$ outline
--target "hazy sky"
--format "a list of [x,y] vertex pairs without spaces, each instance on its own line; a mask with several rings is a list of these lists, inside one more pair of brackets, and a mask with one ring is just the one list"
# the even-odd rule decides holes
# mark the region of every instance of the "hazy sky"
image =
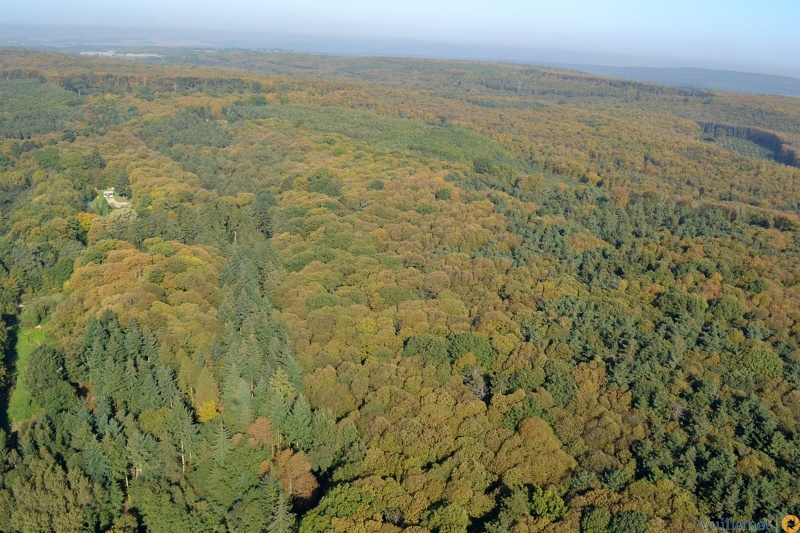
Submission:
[[388,0],[369,2],[354,0],[308,0],[273,2],[262,0],[139,0],[127,2],[112,0],[0,0],[0,22],[15,24],[60,24],[231,30],[364,37],[385,37],[634,55],[677,60],[676,66],[715,66],[723,68],[748,67],[770,72],[800,75],[800,0],[676,0],[656,2],[644,0],[496,0],[492,1],[458,0]]

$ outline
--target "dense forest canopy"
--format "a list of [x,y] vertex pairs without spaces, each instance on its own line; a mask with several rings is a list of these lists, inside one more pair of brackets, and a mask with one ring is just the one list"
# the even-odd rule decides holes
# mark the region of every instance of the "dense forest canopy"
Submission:
[[[800,195],[800,110],[795,99],[692,91],[537,67],[467,62],[180,50],[152,63],[0,48],[0,342],[6,355],[0,368],[0,531],[269,531],[494,532],[519,531],[641,532],[694,530],[704,519],[763,520],[800,512]],[[112,188],[119,203],[107,202],[102,191]]]

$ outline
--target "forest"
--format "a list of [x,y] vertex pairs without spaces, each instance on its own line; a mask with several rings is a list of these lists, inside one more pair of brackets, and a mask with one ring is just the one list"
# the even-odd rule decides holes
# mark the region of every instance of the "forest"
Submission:
[[[109,59],[0,47],[0,532],[529,532],[635,533],[698,531],[702,520],[758,521],[800,512],[800,109],[795,98],[689,90],[527,65],[412,59],[349,58],[249,51],[176,50],[152,60]],[[111,207],[102,192],[112,187],[121,207]]]

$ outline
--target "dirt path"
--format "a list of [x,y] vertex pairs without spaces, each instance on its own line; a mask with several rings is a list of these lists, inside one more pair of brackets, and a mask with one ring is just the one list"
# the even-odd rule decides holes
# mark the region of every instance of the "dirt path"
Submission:
[[113,208],[119,208],[128,207],[130,206],[130,202],[120,202],[115,199],[116,198],[110,197],[106,197],[105,199],[109,205]]

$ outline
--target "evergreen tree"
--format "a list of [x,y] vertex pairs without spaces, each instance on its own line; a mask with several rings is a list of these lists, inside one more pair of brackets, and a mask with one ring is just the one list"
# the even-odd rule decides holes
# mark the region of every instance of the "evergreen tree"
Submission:
[[647,529],[647,516],[637,511],[626,511],[615,514],[611,521],[609,529],[610,533],[644,533]]
[[611,520],[611,513],[605,508],[592,507],[584,510],[580,523],[581,533],[603,533],[606,531]]
[[128,173],[124,170],[119,170],[115,176],[114,183],[114,188],[116,193],[122,196],[130,197],[131,193],[130,188],[130,182]]
[[212,453],[214,461],[217,466],[224,466],[233,447],[230,441],[230,435],[221,420],[217,426],[212,445]]
[[291,507],[287,497],[280,493],[274,505],[273,512],[267,530],[270,533],[290,533],[294,531],[295,523],[295,516],[291,511]]
[[160,471],[160,465],[156,459],[155,454],[157,443],[152,436],[145,434],[134,428],[131,433],[128,439],[126,451],[129,461],[133,468],[135,473],[134,477],[142,477],[145,479],[151,479],[157,477]]
[[144,343],[144,339],[138,323],[135,319],[131,318],[127,325],[125,333],[124,347],[126,352],[129,357],[138,358],[141,354]]
[[140,379],[137,389],[138,393],[135,399],[134,410],[139,413],[160,407],[166,405],[159,393],[157,382],[151,370],[147,369],[144,373],[140,372]]
[[84,470],[91,479],[97,483],[104,483],[108,470],[107,459],[101,448],[96,442],[92,441],[87,444],[83,449],[82,454],[83,464]]
[[285,433],[288,441],[299,449],[304,450],[310,450],[312,443],[312,414],[311,409],[304,397],[300,394],[295,401],[286,422],[286,428]]
[[339,450],[337,439],[337,428],[335,418],[329,409],[319,409],[314,411],[311,423],[311,445],[308,451],[309,459],[314,470],[319,472],[328,470],[334,463],[337,457]]
[[[118,387],[116,391],[115,398],[120,401],[126,406],[128,410],[132,410],[139,396],[140,391],[139,386],[139,376],[134,362],[133,357],[129,357],[126,361],[119,376]],[[133,413],[138,415],[138,412]]]
[[22,378],[32,398],[45,409],[53,413],[67,409],[76,403],[77,399],[73,388],[66,380],[63,355],[52,346],[42,345],[33,350],[29,356]]
[[142,333],[143,341],[141,352],[142,357],[147,361],[152,363],[156,360],[158,353],[158,341],[156,335],[148,329],[143,329]]
[[164,366],[161,366],[157,369],[155,378],[158,396],[163,404],[171,408],[175,406],[181,394],[176,384],[171,370]]
[[278,363],[282,366],[293,385],[296,391],[300,392],[303,388],[302,374],[302,368],[295,358],[293,349],[289,340],[288,339],[280,343],[280,348],[278,352]]
[[264,411],[260,415],[268,417],[276,434],[277,434],[280,441],[281,436],[286,435],[288,427],[288,419],[290,412],[289,406],[283,395],[279,393],[276,390],[272,389],[267,392],[267,400]]

